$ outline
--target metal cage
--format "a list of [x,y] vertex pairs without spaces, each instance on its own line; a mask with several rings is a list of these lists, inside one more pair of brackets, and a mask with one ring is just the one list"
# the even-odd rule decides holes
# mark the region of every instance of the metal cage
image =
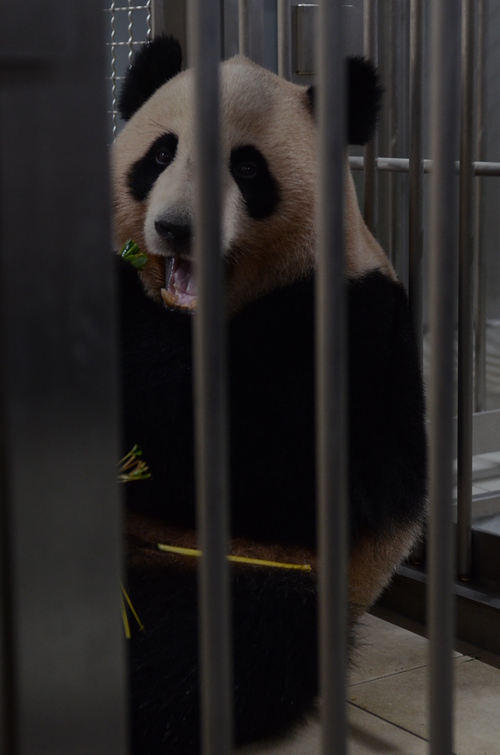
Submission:
[[[499,514],[499,493],[473,492],[473,456],[500,450],[499,409],[487,405],[487,332],[485,252],[485,182],[500,175],[500,163],[486,159],[487,19],[500,20],[485,0],[462,1],[462,19],[453,0],[397,0],[386,6],[374,0],[350,3],[293,4],[288,0],[201,0],[189,12],[184,1],[113,2],[103,9],[92,3],[22,0],[0,9],[0,334],[2,362],[0,389],[0,749],[6,753],[125,753],[126,749],[124,650],[120,623],[121,515],[115,476],[119,429],[115,298],[108,216],[107,144],[120,127],[115,105],[120,78],[136,46],[158,32],[170,31],[181,39],[190,65],[197,66],[197,119],[212,126],[199,133],[198,154],[212,157],[199,165],[198,214],[204,219],[198,247],[203,268],[197,348],[198,425],[200,452],[202,575],[202,643],[204,754],[222,755],[231,751],[228,606],[225,546],[227,469],[222,296],[218,263],[220,194],[213,180],[217,141],[217,65],[239,49],[293,81],[320,80],[320,114],[321,185],[325,203],[321,216],[320,289],[318,303],[319,488],[321,605],[321,684],[324,755],[346,752],[346,514],[344,438],[345,353],[341,255],[328,252],[342,247],[341,205],[343,112],[334,105],[343,82],[329,73],[339,69],[346,51],[366,52],[387,72],[389,106],[378,140],[350,158],[363,199],[366,223],[380,236],[409,291],[413,322],[422,339],[422,358],[428,375],[431,464],[427,570],[410,562],[399,570],[393,601],[413,615],[428,591],[431,674],[429,703],[432,753],[452,753],[452,651],[454,632],[454,595],[459,595],[458,634],[465,637],[473,615],[488,615],[489,629],[477,628],[478,636],[498,652],[500,605],[496,534],[472,526],[474,516]],[[458,502],[453,500],[453,459],[457,460]],[[423,281],[429,267],[430,296]],[[330,500],[344,501],[333,512]],[[217,516],[207,520],[208,505]],[[431,221],[424,223],[427,202]]]

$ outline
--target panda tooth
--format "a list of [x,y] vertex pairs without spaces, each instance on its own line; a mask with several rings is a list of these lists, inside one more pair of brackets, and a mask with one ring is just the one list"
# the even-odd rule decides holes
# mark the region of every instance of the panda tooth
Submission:
[[174,259],[175,258],[171,257],[165,260],[165,288],[168,290],[173,269],[174,263]]
[[174,295],[164,288],[161,288],[160,292],[164,303],[165,303],[165,305],[169,307],[173,307],[177,306],[176,298]]

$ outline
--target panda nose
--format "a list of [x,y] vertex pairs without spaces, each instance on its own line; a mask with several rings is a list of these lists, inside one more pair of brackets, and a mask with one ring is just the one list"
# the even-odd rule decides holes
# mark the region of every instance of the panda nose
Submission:
[[155,221],[155,227],[156,231],[169,245],[175,252],[185,252],[189,251],[192,237],[192,230],[190,224],[179,224],[163,221]]

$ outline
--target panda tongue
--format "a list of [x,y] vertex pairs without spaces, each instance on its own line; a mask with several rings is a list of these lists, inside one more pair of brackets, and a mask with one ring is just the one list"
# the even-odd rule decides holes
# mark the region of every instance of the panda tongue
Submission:
[[174,257],[170,278],[168,285],[168,292],[175,298],[175,302],[177,306],[192,308],[195,304],[196,296],[196,291],[192,266],[190,262],[178,257]]

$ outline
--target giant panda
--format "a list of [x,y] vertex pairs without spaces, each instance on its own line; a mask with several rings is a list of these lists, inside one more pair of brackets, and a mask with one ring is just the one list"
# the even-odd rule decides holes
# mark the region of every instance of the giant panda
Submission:
[[[234,708],[234,735],[236,747],[285,736],[315,710],[318,692],[317,665],[314,373],[314,279],[317,260],[317,133],[313,89],[292,84],[239,55],[220,65],[222,144],[222,256],[226,272],[230,427],[231,553],[256,558],[260,563],[231,565]],[[124,448],[139,444],[152,473],[152,481],[127,485],[127,591],[145,629],[133,631],[129,643],[131,736],[133,753],[189,755],[200,751],[196,601],[197,558],[161,552],[158,543],[196,548],[191,336],[196,310],[196,277],[192,258],[193,214],[193,71],[181,71],[181,50],[174,39],[161,36],[139,50],[126,74],[118,106],[126,123],[112,148],[114,232],[118,249],[132,238],[149,257],[141,273],[120,262]],[[345,274],[348,296],[350,542],[349,605],[351,630],[377,597],[420,533],[426,507],[426,448],[422,378],[405,293],[389,261],[362,220],[345,151]],[[380,92],[376,71],[366,59],[348,60],[348,143],[369,141],[375,129]],[[291,567],[264,566],[262,560]]]

